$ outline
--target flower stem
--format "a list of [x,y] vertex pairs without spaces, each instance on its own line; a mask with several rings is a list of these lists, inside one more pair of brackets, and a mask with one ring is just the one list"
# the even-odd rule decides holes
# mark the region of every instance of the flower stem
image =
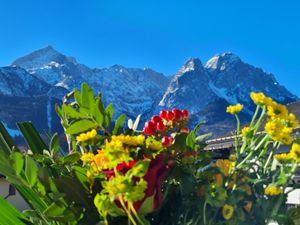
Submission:
[[122,195],[119,195],[119,200],[128,217],[129,218],[129,222],[131,221],[133,225],[137,225],[137,224],[131,214],[130,209],[129,211],[125,204],[123,200]]
[[257,122],[254,126],[254,136],[260,127],[263,119],[265,115],[266,110],[266,106],[263,106],[263,108],[260,116]]
[[238,151],[239,145],[241,143],[239,143],[240,127],[240,121],[238,115],[235,114],[235,116],[237,123],[237,129],[235,137],[235,150],[239,157],[240,154],[239,149]]
[[251,127],[253,124],[256,118],[259,111],[259,108],[261,107],[257,106],[255,112],[253,116],[249,127]]
[[207,223],[206,217],[206,213],[207,201],[205,201],[203,208],[203,224],[206,225]]
[[131,210],[140,224],[143,225],[144,225],[144,223],[139,216],[134,207],[132,203],[130,201],[128,204]]
[[273,155],[273,151],[272,153],[271,151],[266,162],[263,169],[263,172],[266,173],[267,166],[268,166],[270,162]]

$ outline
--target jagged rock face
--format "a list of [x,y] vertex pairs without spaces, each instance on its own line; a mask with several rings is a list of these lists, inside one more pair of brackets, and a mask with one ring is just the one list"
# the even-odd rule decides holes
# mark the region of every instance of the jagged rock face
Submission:
[[[63,96],[73,89],[79,88],[83,82],[89,83],[95,91],[103,94],[105,104],[112,102],[117,116],[123,113],[130,117],[135,117],[139,114],[143,115],[142,119],[148,119],[149,116],[163,108],[187,108],[191,114],[191,126],[201,121],[205,121],[206,125],[202,128],[202,132],[213,131],[215,136],[225,133],[234,128],[235,124],[234,117],[225,113],[226,106],[240,102],[246,106],[241,120],[246,122],[254,108],[249,97],[250,91],[261,91],[279,102],[286,103],[298,100],[297,96],[292,94],[277,82],[274,76],[244,62],[237,56],[231,53],[227,53],[216,55],[203,66],[200,60],[196,58],[189,59],[171,79],[162,74],[149,69],[127,68],[120,65],[115,65],[109,68],[93,69],[79,63],[72,57],[67,57],[49,46],[15,60],[10,67],[0,67],[0,102],[3,107],[7,107],[7,113],[1,112],[0,119],[10,126],[18,120],[27,120],[38,121],[40,130],[56,130],[60,125],[54,110],[54,104],[60,102]],[[9,101],[5,101],[5,96],[9,96]],[[27,112],[23,114],[17,113],[20,111]]]
[[38,78],[30,74],[25,70],[19,67],[14,66],[12,67],[0,67],[0,93],[4,95],[13,96],[28,96],[41,95],[45,94],[49,90],[51,86],[45,82],[44,82]]
[[295,95],[291,94],[287,89],[282,86],[278,84],[273,74],[267,73],[260,69],[243,62],[239,57],[231,53],[223,53],[225,54],[216,55],[206,63],[205,67],[210,74],[211,78],[210,86],[214,90],[217,95],[226,99],[229,103],[233,104],[240,102],[246,105],[251,108],[251,101],[249,97],[249,93],[253,91],[258,92],[263,92],[267,95],[272,97],[275,100],[282,103],[286,103],[294,101],[298,99]]
[[[157,105],[163,94],[167,86],[169,81],[167,77],[150,69],[142,69],[126,68],[119,65],[115,65],[109,68],[99,69],[92,69],[82,64],[77,63],[73,57],[68,57],[58,52],[50,46],[36,51],[13,62],[13,64],[24,68],[30,73],[51,85],[51,86],[64,88],[70,91],[76,88],[80,88],[83,82],[88,83],[95,91],[103,93],[104,103],[108,104],[110,102],[114,103],[116,115],[124,113],[131,117],[135,117],[139,114],[143,114],[148,112]],[[49,92],[53,98],[54,97],[53,90]],[[60,93],[64,93],[63,89],[60,89]]]
[[285,103],[293,102],[298,100],[297,96],[293,95],[277,82],[275,78],[272,74],[267,73],[260,69],[243,62],[239,57],[231,53],[223,53],[225,54],[216,55],[208,61],[204,67],[202,65],[199,59],[189,59],[172,79],[163,98],[158,106],[166,108],[186,108],[191,111],[191,124],[194,125],[200,121],[205,121],[206,123],[202,130],[205,131],[213,131],[216,136],[228,131],[234,129],[235,125],[234,117],[226,113],[226,105],[240,103],[244,104],[244,109],[241,117],[243,123],[249,120],[254,108],[252,101],[249,96],[252,91],[261,91],[278,102]]
[[219,97],[209,88],[209,75],[203,66],[199,59],[189,59],[172,79],[167,90],[159,104],[160,107],[165,108],[184,108],[188,109],[192,113],[196,113],[205,107],[208,103],[214,101]]

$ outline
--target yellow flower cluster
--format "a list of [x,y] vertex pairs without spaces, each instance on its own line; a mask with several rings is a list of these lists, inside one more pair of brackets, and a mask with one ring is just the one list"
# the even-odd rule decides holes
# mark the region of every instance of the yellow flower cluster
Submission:
[[248,135],[248,133],[249,135],[251,131],[250,127],[244,127],[241,132],[241,133],[243,137],[247,137]]
[[120,163],[124,162],[128,162],[132,159],[130,154],[132,151],[136,151],[136,147],[143,144],[146,138],[142,135],[134,136],[126,135],[120,134],[122,135],[113,135],[110,140],[106,140],[106,144],[102,147],[105,152],[105,156],[109,159],[110,163],[109,166],[110,170]]
[[286,107],[286,106],[277,103],[273,101],[267,106],[268,111],[269,112],[267,112],[270,117],[277,118],[286,118],[288,115],[288,111]]
[[122,196],[126,202],[136,202],[144,198],[145,194],[145,190],[147,189],[147,181],[145,181],[142,177],[139,181],[133,182],[131,182],[125,174],[125,176],[121,174],[115,174],[117,175],[103,182],[102,181],[103,188],[102,193],[106,193],[108,194],[110,198],[115,199],[119,198],[121,194]]
[[266,187],[264,191],[265,195],[272,196],[274,196],[279,195],[283,193],[283,190],[279,187],[272,185],[268,185],[270,186]]
[[291,136],[292,130],[298,127],[299,123],[296,118],[294,114],[289,113],[286,106],[277,103],[270,98],[265,96],[263,93],[256,93],[252,92],[251,97],[256,104],[262,105],[266,106],[267,110],[268,119],[265,125],[265,130],[270,137],[275,141],[278,141],[284,144],[289,145],[291,144],[293,140]]
[[295,160],[299,163],[300,161],[300,145],[296,143],[293,143],[290,153]]
[[297,161],[299,164],[300,160],[300,145],[296,143],[293,143],[292,147],[290,151],[291,152],[285,153],[283,153],[274,155],[274,158],[279,161],[282,162],[288,161],[293,159]]
[[291,136],[291,134],[293,130],[293,128],[285,126],[285,121],[280,119],[272,119],[268,121],[265,126],[265,130],[270,136],[274,141],[278,141],[286,145],[290,145],[291,144],[293,140]]
[[134,146],[138,146],[143,144],[145,140],[145,137],[142,135],[135,136],[125,135],[122,134],[117,136],[115,135],[113,135],[110,142],[106,142],[106,146],[109,147],[115,147],[119,148],[123,146],[123,145]]
[[270,97],[266,97],[262,92],[257,93],[253,92],[251,92],[250,96],[254,103],[258,105],[266,105],[266,106],[271,104],[273,101]]
[[109,167],[109,160],[105,157],[104,152],[104,150],[98,150],[97,154],[89,153],[84,153],[81,157],[81,159],[85,164],[89,164],[91,167],[91,171],[88,172],[90,177],[92,174],[96,174],[100,172],[105,169],[108,169]]
[[80,135],[76,137],[76,140],[79,142],[85,142],[85,141],[93,139],[97,134],[96,130],[94,129],[90,131],[85,133],[81,133]]
[[282,162],[288,161],[292,159],[293,157],[293,156],[290,152],[288,153],[283,153],[274,155],[274,158],[279,161]]
[[222,212],[223,216],[226,220],[229,220],[232,216],[234,211],[234,207],[232,205],[226,204],[223,206]]
[[224,176],[228,176],[230,171],[231,167],[233,167],[234,164],[228,160],[226,159],[218,159],[215,164],[216,168],[217,167],[223,172]]
[[[226,159],[218,159],[215,163],[215,167],[219,168],[223,174],[223,175],[219,173],[215,174],[213,177],[215,184],[219,185],[217,186],[222,186],[223,184],[223,176],[228,177],[235,165],[235,161],[230,161]],[[227,187],[229,188],[233,186],[235,182],[236,181],[230,181]]]
[[227,107],[226,112],[232,114],[237,114],[243,109],[243,105],[239,103],[235,105],[231,105]]

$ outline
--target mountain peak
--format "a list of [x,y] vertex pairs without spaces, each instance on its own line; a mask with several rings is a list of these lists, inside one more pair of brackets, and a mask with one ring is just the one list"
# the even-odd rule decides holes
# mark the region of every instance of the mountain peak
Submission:
[[218,54],[217,54],[210,59],[209,59],[205,65],[205,68],[213,70],[224,70],[224,69],[232,66],[239,62],[241,62],[241,59],[236,55],[230,52],[224,52],[226,53]]
[[37,50],[24,56],[20,58],[19,58],[12,63],[12,65],[16,65],[26,69],[32,69],[45,66],[48,65],[54,65],[65,64],[63,63],[69,62],[76,63],[76,61],[74,58],[66,56],[56,50],[50,45],[49,45],[45,47]]
[[186,73],[186,72],[198,70],[203,68],[203,66],[199,58],[189,58],[184,64],[180,70],[179,69],[179,73]]

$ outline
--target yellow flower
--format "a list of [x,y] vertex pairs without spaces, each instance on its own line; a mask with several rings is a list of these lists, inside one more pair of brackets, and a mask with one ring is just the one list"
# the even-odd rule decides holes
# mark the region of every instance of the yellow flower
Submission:
[[255,92],[251,92],[250,96],[254,103],[258,105],[267,105],[265,106],[273,105],[274,103],[274,102],[270,97],[266,97],[262,92],[257,93]]
[[289,153],[280,153],[282,154],[278,154],[274,155],[274,158],[279,161],[282,162],[291,160],[293,158],[293,154]]
[[243,108],[243,105],[238,103],[238,104],[235,105],[231,105],[227,107],[226,112],[230,113],[231,114],[236,114],[240,112]]
[[269,105],[267,108],[268,110],[267,112],[270,117],[280,118],[284,118],[283,119],[287,117],[288,115],[288,111],[286,107],[287,106],[285,106],[281,104],[274,103],[273,105]]
[[233,162],[235,162],[237,158],[235,154],[231,154],[229,157],[229,160]]
[[113,135],[111,138],[111,142],[109,143],[120,145],[120,143],[130,146],[135,146],[142,145],[145,139],[146,138],[142,135],[134,136],[126,135],[120,134],[122,135]]
[[228,176],[229,174],[229,173],[231,166],[231,162],[229,160],[225,159],[218,159],[215,164],[215,166],[219,168],[222,172],[225,175],[223,176]]
[[274,196],[279,195],[283,193],[283,190],[279,187],[272,185],[268,185],[270,186],[266,187],[264,191],[265,195],[272,196]]
[[250,135],[251,129],[248,127],[244,127],[241,132],[243,137],[247,137],[248,135],[249,133]]
[[83,133],[76,137],[76,139],[78,142],[82,142],[92,139],[97,135],[97,131],[94,129],[88,132],[84,133]]
[[226,204],[223,206],[222,212],[223,216],[226,220],[229,220],[232,216],[234,211],[234,207],[232,205]]
[[103,150],[98,150],[98,153],[96,154],[94,158],[94,162],[96,165],[98,169],[99,170],[108,169],[109,164],[109,160],[105,157],[105,151]]
[[288,127],[292,128],[294,129],[298,127],[299,125],[299,121],[297,120],[295,115],[291,113],[287,116],[286,121],[287,128]]
[[268,121],[265,126],[265,130],[270,137],[275,141],[278,141],[286,145],[290,145],[291,144],[293,140],[291,136],[291,132],[294,130],[291,128],[289,128],[284,125],[284,121],[283,121],[279,119],[274,119]]
[[94,154],[92,153],[85,153],[81,156],[81,160],[85,163],[89,163],[93,161],[94,159]]
[[[235,162],[227,160],[227,159],[219,159],[215,162],[215,166],[219,168],[223,174],[218,173],[214,174],[213,178],[215,183],[219,186],[222,186],[223,184],[223,175],[226,177],[228,177],[231,170],[234,167],[235,163]],[[235,182],[234,181],[230,181],[229,185],[228,183],[228,187],[229,187],[233,186]]]
[[251,92],[250,96],[254,103],[258,105],[262,105],[269,106],[273,105],[275,102],[271,99],[273,98],[267,97],[261,92],[255,93],[257,92]]
[[300,145],[296,143],[293,143],[292,147],[290,152],[295,159],[299,164],[300,161]]

